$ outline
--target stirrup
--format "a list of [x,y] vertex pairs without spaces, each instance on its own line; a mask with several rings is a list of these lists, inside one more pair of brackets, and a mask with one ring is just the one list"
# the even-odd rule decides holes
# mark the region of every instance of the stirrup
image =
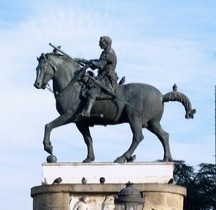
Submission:
[[90,118],[91,114],[90,116],[90,112],[83,111],[78,115],[82,117]]

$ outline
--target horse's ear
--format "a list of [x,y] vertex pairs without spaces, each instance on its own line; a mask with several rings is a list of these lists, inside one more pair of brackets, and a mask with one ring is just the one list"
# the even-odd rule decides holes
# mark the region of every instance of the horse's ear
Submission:
[[38,62],[39,62],[39,58],[37,57]]
[[46,59],[46,56],[43,52],[41,55],[42,58]]

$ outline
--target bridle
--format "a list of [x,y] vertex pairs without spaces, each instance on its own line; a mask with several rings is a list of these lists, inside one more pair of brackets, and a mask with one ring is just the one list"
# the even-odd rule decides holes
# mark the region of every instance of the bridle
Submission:
[[[70,87],[74,85],[77,81],[79,81],[84,74],[85,74],[86,70],[89,66],[87,65],[83,66],[78,63],[81,67],[77,75],[71,79],[71,80],[67,86],[63,88],[60,92],[54,91],[52,89],[48,83],[46,85],[46,89],[47,89],[51,92],[57,96],[59,96],[66,90]],[[49,66],[56,74],[57,70],[55,66],[50,62],[49,58],[47,58],[45,54],[42,53],[42,57],[46,62],[44,67],[42,67],[46,70],[48,67]]]
[[[42,53],[41,57],[44,59],[45,63],[43,67],[43,68],[47,73],[47,68],[49,67],[53,70],[54,74],[57,70],[54,66],[50,61],[49,58],[47,58],[45,54]],[[46,83],[48,84],[44,84],[47,86],[45,88],[49,90],[50,92],[54,93],[54,92],[50,86],[48,82]],[[37,60],[42,61],[40,59]]]

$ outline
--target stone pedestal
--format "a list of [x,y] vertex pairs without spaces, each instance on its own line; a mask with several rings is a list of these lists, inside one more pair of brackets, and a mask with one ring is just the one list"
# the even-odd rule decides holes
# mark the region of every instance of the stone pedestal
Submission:
[[[31,190],[31,195],[33,198],[33,210],[99,210],[114,210],[114,198],[125,185],[121,184],[61,184],[57,185],[48,185],[33,187]],[[163,184],[135,184],[134,187],[138,189],[144,195],[145,203],[143,210],[183,210],[183,201],[186,194],[186,189],[182,187],[173,185]]]
[[[182,210],[184,197],[186,196],[186,188],[166,183],[172,178],[173,164],[146,163],[115,164],[111,163],[95,163],[88,164],[66,163],[57,163],[55,164],[43,164],[43,170],[42,185],[31,188],[31,195],[33,199],[33,210],[115,210],[114,198],[125,186],[128,181],[134,183],[134,187],[138,189],[143,194],[145,202],[144,210]],[[63,178],[61,184],[52,184],[54,179],[59,177]],[[105,177],[105,183],[100,183],[100,177]],[[82,183],[84,177],[87,181]]]

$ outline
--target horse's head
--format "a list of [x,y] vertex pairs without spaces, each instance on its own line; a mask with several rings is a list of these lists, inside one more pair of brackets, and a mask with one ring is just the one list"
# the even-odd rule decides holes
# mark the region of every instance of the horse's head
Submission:
[[36,88],[41,89],[41,88],[44,89],[46,88],[46,86],[50,80],[54,77],[55,72],[55,68],[50,61],[49,56],[46,54],[42,53],[40,57],[41,58],[37,58],[38,62],[39,62],[37,67],[36,68],[36,79],[34,85]]

